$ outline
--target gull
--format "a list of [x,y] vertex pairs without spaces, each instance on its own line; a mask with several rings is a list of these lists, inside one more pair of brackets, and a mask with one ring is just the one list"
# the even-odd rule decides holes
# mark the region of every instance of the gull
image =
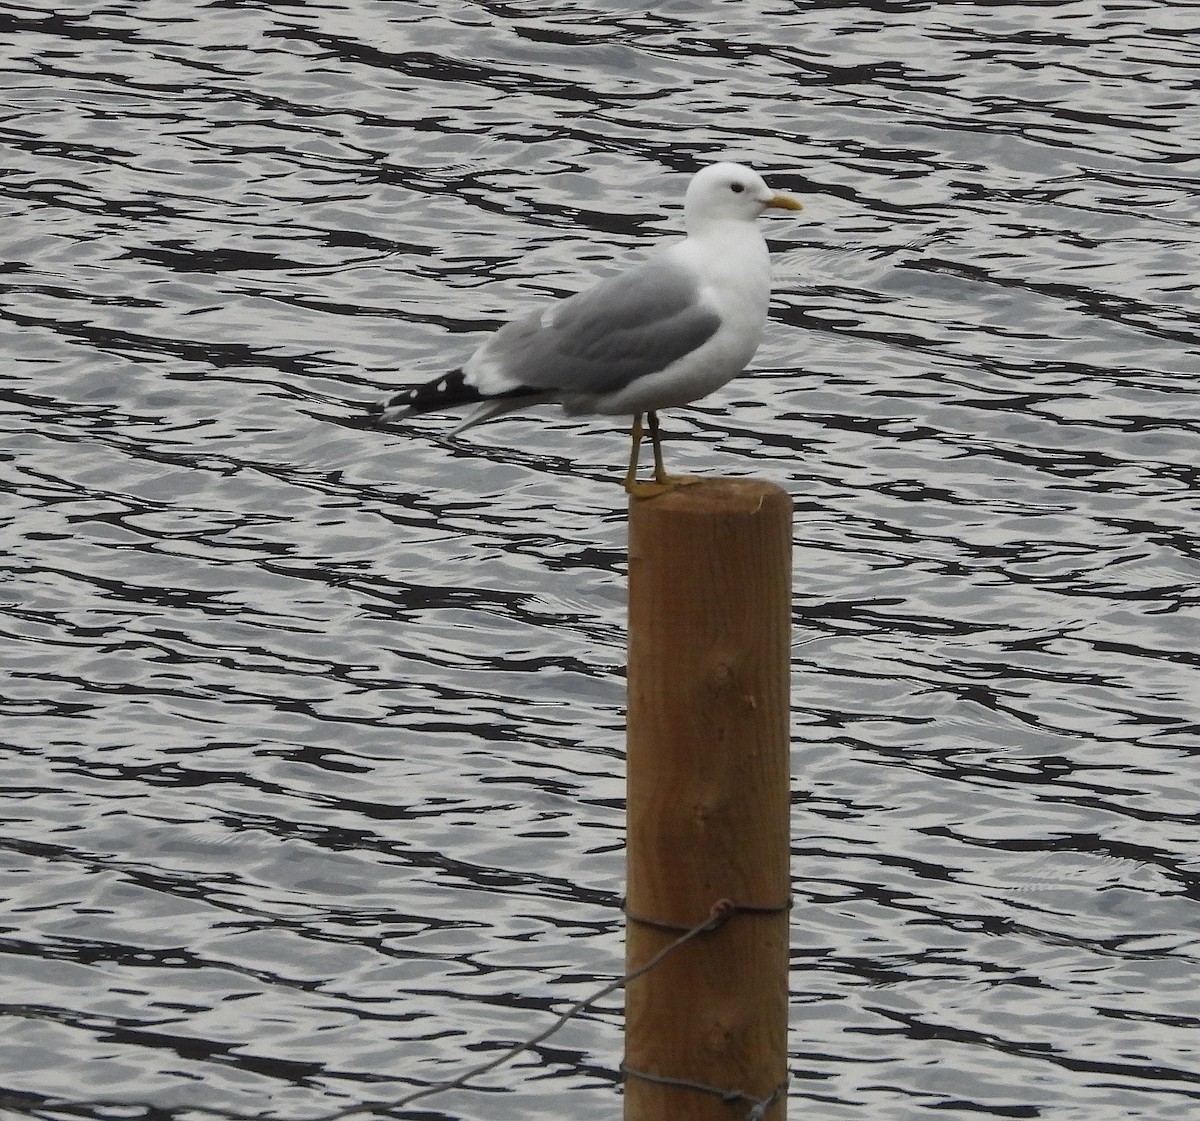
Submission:
[[[490,335],[461,367],[370,406],[379,423],[473,404],[475,408],[455,432],[528,406],[555,401],[569,414],[631,415],[631,454],[623,485],[632,498],[650,498],[697,479],[666,474],[657,411],[687,404],[714,392],[744,370],[759,346],[767,318],[771,286],[768,251],[755,219],[771,208],[798,212],[801,202],[769,188],[760,175],[744,165],[722,161],[701,169],[691,180],[684,199],[686,237],[667,246],[638,266],[512,321]],[[643,415],[647,417],[654,458],[654,482],[637,479]]]

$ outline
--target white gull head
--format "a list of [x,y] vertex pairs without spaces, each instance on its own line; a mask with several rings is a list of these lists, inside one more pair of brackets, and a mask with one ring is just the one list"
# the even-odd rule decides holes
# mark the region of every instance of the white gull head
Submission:
[[722,162],[705,167],[692,178],[685,196],[685,221],[688,235],[702,234],[706,227],[729,221],[753,221],[767,209],[773,207],[791,210],[801,210],[801,204],[790,196],[774,192],[757,172],[743,165],[729,162]]

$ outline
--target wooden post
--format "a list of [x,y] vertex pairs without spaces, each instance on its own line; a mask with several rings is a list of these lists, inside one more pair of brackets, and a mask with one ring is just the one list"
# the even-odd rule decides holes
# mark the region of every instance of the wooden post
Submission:
[[[789,915],[789,739],[791,571],[791,500],[783,490],[757,480],[712,479],[630,503],[627,778],[627,970],[637,969],[722,900],[761,910],[735,913],[715,930],[698,935],[626,987],[625,1121],[737,1121],[749,1114],[752,1099],[769,1098],[786,1080]],[[748,1097],[731,1102],[701,1090],[651,1081],[642,1074],[740,1092]],[[763,1115],[765,1121],[785,1121],[786,1096],[782,1093]]]

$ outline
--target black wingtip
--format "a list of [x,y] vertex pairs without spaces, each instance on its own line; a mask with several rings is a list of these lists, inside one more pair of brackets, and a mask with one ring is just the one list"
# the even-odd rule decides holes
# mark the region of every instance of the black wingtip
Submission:
[[388,402],[384,400],[374,400],[365,405],[361,428],[379,428],[387,424],[387,414]]
[[373,401],[366,405],[367,416],[378,426],[400,419],[432,412],[439,412],[492,400],[513,398],[548,399],[545,391],[523,386],[518,386],[497,394],[484,394],[466,382],[465,374],[460,368],[422,384],[407,388],[387,399]]
[[387,399],[370,403],[367,407],[369,414],[382,418],[394,410],[403,410],[412,415],[453,408],[463,405],[477,403],[485,398],[477,389],[467,384],[462,370],[458,369],[437,377],[425,383],[405,389]]

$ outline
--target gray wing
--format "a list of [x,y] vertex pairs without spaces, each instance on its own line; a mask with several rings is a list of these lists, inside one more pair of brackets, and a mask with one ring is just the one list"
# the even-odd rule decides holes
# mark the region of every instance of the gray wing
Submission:
[[553,306],[506,325],[488,340],[467,365],[483,364],[515,385],[589,395],[616,392],[637,379],[660,370],[699,347],[716,332],[722,322],[716,312],[702,305],[694,278],[687,272],[669,262],[655,261],[602,282]]

